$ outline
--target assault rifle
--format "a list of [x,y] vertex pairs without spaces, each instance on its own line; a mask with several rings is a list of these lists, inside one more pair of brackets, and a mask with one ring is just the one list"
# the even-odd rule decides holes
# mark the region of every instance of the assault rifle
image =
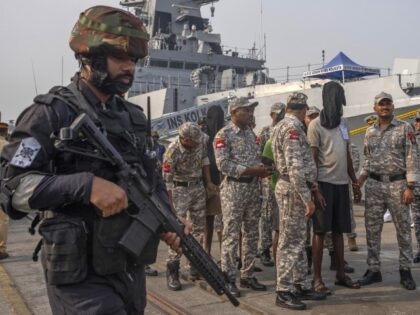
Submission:
[[[134,205],[138,212],[134,213],[125,212],[131,219],[130,225],[125,231],[119,242],[119,246],[136,257],[140,257],[150,238],[163,232],[175,232],[180,238],[183,253],[195,268],[209,284],[218,295],[225,294],[234,306],[239,306],[239,301],[233,296],[228,288],[228,279],[214,261],[203,249],[193,236],[184,234],[184,228],[170,208],[158,195],[147,181],[147,174],[142,165],[138,164],[133,166],[126,163],[120,154],[101,131],[93,122],[87,114],[83,113],[78,116],[70,126],[60,130],[59,141],[55,144],[58,148],[75,153],[96,158],[107,161],[115,168],[119,186],[125,190],[130,203]],[[80,140],[86,141],[93,150],[87,150],[71,144]]]

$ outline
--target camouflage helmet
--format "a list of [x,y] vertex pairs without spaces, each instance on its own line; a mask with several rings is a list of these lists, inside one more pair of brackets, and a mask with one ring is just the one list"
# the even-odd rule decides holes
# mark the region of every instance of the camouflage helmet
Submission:
[[105,6],[94,6],[82,12],[71,33],[69,43],[71,48],[76,54],[89,55],[115,53],[125,53],[134,58],[144,58],[148,53],[148,44],[149,36],[141,20],[129,12],[116,8]]
[[201,139],[202,133],[200,128],[198,124],[193,122],[187,122],[183,124],[178,128],[178,130],[179,136],[182,138],[191,140],[197,142]]

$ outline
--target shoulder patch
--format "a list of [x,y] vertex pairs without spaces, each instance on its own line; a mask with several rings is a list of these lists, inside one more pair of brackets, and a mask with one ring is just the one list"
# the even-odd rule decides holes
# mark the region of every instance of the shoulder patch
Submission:
[[414,145],[417,143],[416,140],[416,133],[413,131],[409,131],[407,134],[408,137],[411,143]]
[[298,130],[294,129],[295,130],[290,130],[289,133],[289,139],[294,141],[299,140],[300,134],[300,132]]
[[17,167],[24,168],[31,166],[33,162],[41,148],[41,146],[37,140],[33,137],[29,137],[31,138],[26,138],[22,140],[19,146],[10,163],[12,165]]
[[169,163],[164,163],[162,168],[164,173],[170,173],[171,171],[171,164]]

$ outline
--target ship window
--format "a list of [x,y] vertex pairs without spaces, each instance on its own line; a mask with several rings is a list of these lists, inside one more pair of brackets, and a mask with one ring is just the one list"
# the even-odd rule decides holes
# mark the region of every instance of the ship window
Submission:
[[238,68],[240,67],[236,68],[235,69],[237,74],[244,74],[244,68]]
[[199,66],[199,64],[195,63],[186,62],[185,67],[185,69],[192,70],[197,69]]
[[168,64],[168,62],[163,60],[161,60],[151,59],[150,62],[150,66],[157,67],[167,68]]
[[187,16],[187,21],[191,30],[193,24],[194,25],[196,26],[196,30],[200,30],[203,31],[205,27],[204,28],[205,21],[206,20],[200,17],[191,16]]
[[171,61],[170,64],[170,68],[183,69],[183,62],[177,61]]
[[223,53],[222,49],[219,43],[208,43],[210,47],[212,52],[219,55],[222,55]]
[[169,34],[171,31],[171,25],[172,21],[171,18],[171,14],[166,12],[156,11],[155,16],[155,18],[153,26],[153,37],[160,29],[161,33]]

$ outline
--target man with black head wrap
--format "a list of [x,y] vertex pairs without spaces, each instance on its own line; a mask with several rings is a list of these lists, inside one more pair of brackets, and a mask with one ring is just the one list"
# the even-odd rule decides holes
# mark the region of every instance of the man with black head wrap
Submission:
[[[214,105],[208,108],[206,119],[206,132],[209,137],[208,142],[208,155],[210,163],[210,175],[212,183],[219,186],[221,182],[221,176],[216,164],[213,145],[213,141],[217,132],[224,126],[224,112],[221,107]],[[211,247],[213,235],[215,216],[217,215],[221,216],[221,202],[219,192],[208,192],[206,204],[207,211],[206,212],[206,225],[204,237],[205,238],[204,243],[205,249],[210,256],[211,253]],[[221,227],[219,226],[216,228],[217,230],[221,247]]]
[[[353,183],[357,182],[353,167],[349,146],[350,142],[348,129],[346,123],[342,118],[343,110],[342,105],[346,105],[344,90],[340,84],[332,81],[323,86],[323,108],[319,117],[312,121],[308,129],[308,140],[311,145],[312,151],[318,170],[318,182],[320,190],[326,202],[325,210],[318,207],[313,217],[313,224],[314,234],[312,247],[314,268],[313,279],[314,290],[330,294],[329,290],[322,281],[321,270],[324,237],[326,232],[332,231],[332,236],[337,268],[335,284],[353,288],[360,288],[357,282],[353,282],[344,272],[344,250],[343,233],[351,233],[351,226],[348,179],[349,175]],[[354,183],[354,188],[359,196],[360,188]]]

